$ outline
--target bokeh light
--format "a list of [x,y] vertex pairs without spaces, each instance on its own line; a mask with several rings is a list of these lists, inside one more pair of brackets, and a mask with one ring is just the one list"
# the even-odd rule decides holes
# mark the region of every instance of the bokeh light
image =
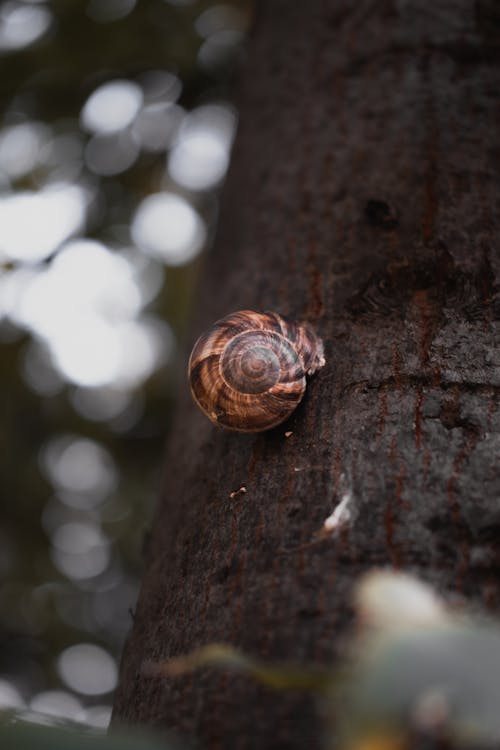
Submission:
[[128,390],[124,390],[114,386],[76,388],[70,395],[71,402],[76,411],[89,420],[94,421],[111,421],[123,414],[140,400],[138,396],[133,394]]
[[138,78],[143,90],[146,103],[151,101],[160,100],[164,102],[176,102],[180,96],[183,88],[181,79],[172,72],[167,70],[158,69],[154,70],[149,70],[141,74]]
[[217,31],[209,36],[203,43],[200,48],[198,54],[198,63],[201,69],[211,73],[215,73],[222,68],[233,65],[240,51],[243,36],[241,32],[229,29],[225,30]]
[[228,4],[217,4],[210,6],[199,15],[195,23],[195,27],[200,36],[206,39],[216,33],[230,31],[242,33],[248,31],[249,21],[249,17],[243,8]]
[[0,131],[0,170],[4,171],[9,177],[15,179],[27,174],[41,164],[49,154],[51,146],[51,129],[43,123],[30,121],[7,127]]
[[132,123],[140,109],[143,97],[141,87],[131,81],[123,80],[116,80],[104,84],[96,89],[87,100],[82,110],[81,117],[82,125],[91,132],[100,133],[112,133],[123,129]]
[[96,134],[88,143],[85,150],[85,161],[91,172],[103,176],[111,176],[119,174],[130,168],[137,159],[139,152],[139,146],[128,131],[110,134]]
[[39,269],[25,289],[19,300],[17,311],[17,320],[42,336],[50,337],[60,326],[60,317],[95,313],[110,321],[135,317],[141,309],[141,292],[134,278],[134,271],[130,263],[118,253],[111,252],[104,244],[91,240],[77,240],[64,246],[49,266]]
[[61,375],[55,370],[53,366],[50,352],[47,346],[42,342],[32,339],[27,345],[21,359],[20,368],[22,377],[32,391],[36,393],[40,396],[50,397],[60,393],[64,387],[64,381]]
[[110,542],[105,536],[97,525],[88,523],[74,522],[63,524],[55,530],[51,539],[53,547],[52,552],[52,559],[57,569],[69,578],[77,580],[95,577],[105,571],[110,561]]
[[0,709],[19,709],[24,706],[24,702],[20,693],[16,688],[16,687],[4,679],[0,679]]
[[180,130],[177,142],[170,153],[168,165],[170,176],[182,186],[192,190],[203,190],[217,186],[225,175],[228,166],[230,152],[236,124],[234,111],[230,107],[219,105],[205,105],[195,109],[186,117]]
[[144,252],[162,260],[169,265],[179,265],[189,262],[201,251],[206,238],[206,230],[202,219],[193,207],[182,197],[173,193],[163,192],[146,197],[139,206],[134,216],[131,228],[133,238],[137,244]]
[[5,438],[0,456],[2,511],[0,515],[0,631],[9,636],[0,641],[0,710],[17,710],[24,720],[50,724],[65,719],[104,729],[108,726],[120,652],[129,628],[143,569],[143,550],[160,484],[159,474],[180,362],[178,341],[185,333],[200,254],[207,250],[214,234],[220,188],[228,168],[237,119],[228,88],[229,72],[241,53],[241,40],[248,27],[250,0],[156,0],[153,4],[127,0],[87,0],[81,3],[56,3],[49,0],[8,0],[0,6],[0,52],[9,68],[2,80],[3,104],[0,108],[0,350],[3,397],[2,432]]
[[139,114],[132,128],[132,134],[136,141],[143,150],[151,152],[165,151],[171,144],[178,132],[184,116],[184,109],[170,102],[155,102],[144,107]]
[[83,643],[68,648],[61,654],[58,660],[58,670],[63,681],[72,689],[79,693],[86,695],[102,695],[113,690],[117,681],[117,669],[115,661],[105,650],[95,645]]
[[136,4],[136,0],[89,0],[86,11],[88,15],[94,20],[100,23],[108,23],[116,21],[125,17],[133,10]]
[[32,44],[43,36],[50,27],[52,20],[52,13],[46,6],[31,5],[13,0],[7,0],[0,8],[0,51],[16,51]]
[[86,709],[84,717],[85,719],[85,723],[91,727],[104,730],[109,726],[112,710],[110,705],[95,705]]
[[[4,312],[14,322],[33,332],[44,341],[52,364],[64,378],[80,385],[94,387],[113,384],[130,387],[142,382],[168,357],[173,345],[173,338],[169,326],[156,324],[153,317],[138,317],[148,293],[145,278],[137,279],[136,268],[140,273],[139,264],[134,265],[125,253],[113,252],[100,243],[89,240],[78,240],[64,246],[48,267],[17,270],[0,278],[0,288],[4,286]],[[43,358],[38,351],[38,360]],[[30,357],[37,356],[32,351]]]
[[29,262],[41,261],[55,251],[61,243],[84,226],[86,216],[87,192],[82,186],[68,184],[54,184],[46,187],[37,192],[31,191],[20,192],[0,198],[0,258]]
[[69,435],[53,437],[43,449],[41,456],[42,469],[56,488],[64,491],[90,494],[101,499],[110,493],[116,488],[118,480],[118,473],[112,457],[103,447],[94,441]]

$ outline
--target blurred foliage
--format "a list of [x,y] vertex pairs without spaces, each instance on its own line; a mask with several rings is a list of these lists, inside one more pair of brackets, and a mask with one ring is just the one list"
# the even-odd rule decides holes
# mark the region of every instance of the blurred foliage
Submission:
[[158,663],[149,662],[143,665],[143,673],[152,678],[174,678],[197,669],[214,667],[246,674],[267,687],[277,690],[299,690],[311,692],[319,697],[326,722],[325,744],[328,749],[359,750],[410,750],[414,748],[498,748],[500,732],[500,624],[452,610],[424,583],[408,575],[387,570],[371,572],[359,581],[355,591],[358,621],[345,646],[343,660],[336,667],[264,663],[224,644],[210,644],[189,654]]
[[[49,387],[35,387],[25,371],[34,335],[1,313],[6,291],[0,285],[0,371],[2,379],[0,447],[1,500],[0,527],[0,704],[29,704],[40,692],[74,688],[63,681],[58,659],[66,648],[81,642],[100,645],[117,660],[129,625],[142,570],[141,549],[158,489],[163,447],[175,398],[175,389],[182,363],[182,339],[201,260],[197,258],[188,264],[167,267],[163,279],[161,263],[147,259],[149,272],[163,280],[145,310],[156,321],[165,321],[173,332],[174,348],[146,380],[127,392],[128,405],[118,417],[89,419],[75,405],[85,389],[59,375],[50,362],[34,361],[35,379],[48,377]],[[103,83],[115,79],[138,82],[150,71],[168,71],[183,84],[178,106],[185,113],[204,103],[223,101],[229,96],[228,83],[243,54],[238,30],[224,32],[224,19],[234,15],[243,30],[250,22],[251,0],[231,0],[223,5],[205,0],[145,0],[48,0],[43,2],[12,0],[0,9],[0,42],[11,17],[37,5],[51,13],[50,28],[31,44],[0,51],[0,136],[18,123],[34,123],[49,127],[53,138],[69,136],[84,149],[91,136],[81,124],[81,111],[90,94]],[[141,254],[130,239],[130,222],[142,198],[165,189],[181,196],[194,206],[208,227],[208,247],[217,213],[217,188],[195,191],[176,184],[167,171],[168,147],[155,151],[141,150],[131,166],[112,175],[95,174],[82,158],[74,177],[64,160],[59,166],[65,179],[83,184],[91,197],[84,233],[79,236],[99,241],[111,250],[131,247],[134,263]],[[118,480],[102,501],[80,506],[62,503],[41,458],[54,437],[88,438],[104,449],[118,472]],[[55,562],[54,532],[67,523],[98,528],[109,543],[109,562],[98,576],[68,577]],[[35,160],[30,170],[6,176],[0,172],[0,200],[28,190],[37,192],[54,178],[46,165]],[[57,250],[35,265],[3,259],[0,240],[0,276],[7,279],[17,269],[40,272],[51,267]],[[110,703],[110,695],[87,692],[76,696],[84,708]]]
[[118,731],[105,735],[83,729],[82,727],[66,725],[46,727],[38,724],[20,723],[13,723],[12,725],[0,726],[0,746],[4,748],[16,748],[16,750],[179,750],[182,746],[172,738],[168,737],[157,738],[151,736],[147,733],[130,730],[126,733]]

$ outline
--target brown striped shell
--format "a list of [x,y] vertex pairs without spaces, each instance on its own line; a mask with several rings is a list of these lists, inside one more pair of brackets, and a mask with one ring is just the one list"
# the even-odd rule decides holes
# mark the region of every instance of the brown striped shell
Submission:
[[261,313],[245,310],[233,313],[218,321],[202,334],[195,344],[190,357],[188,371],[191,390],[195,400],[212,422],[227,429],[250,432],[267,430],[286,420],[302,399],[306,385],[305,374],[311,374],[324,365],[323,344],[308,324],[296,324],[275,313]]

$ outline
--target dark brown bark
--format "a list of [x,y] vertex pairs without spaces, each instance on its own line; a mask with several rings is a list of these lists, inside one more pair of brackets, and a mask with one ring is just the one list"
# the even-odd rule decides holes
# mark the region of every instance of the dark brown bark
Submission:
[[[203,278],[195,332],[236,308],[272,309],[313,323],[325,341],[327,365],[311,382],[304,402],[287,424],[255,437],[219,431],[192,405],[184,385],[166,464],[164,487],[154,526],[149,561],[131,635],[123,660],[115,719],[177,729],[198,738],[202,748],[316,748],[321,740],[320,722],[309,697],[269,693],[246,679],[207,671],[179,679],[151,679],[140,674],[144,659],[161,660],[213,641],[228,642],[262,658],[327,663],[334,660],[351,619],[350,595],[357,576],[372,565],[393,565],[417,573],[446,594],[461,595],[496,612],[500,605],[500,484],[497,460],[500,454],[499,265],[500,193],[500,33],[492,4],[461,0],[433,3],[420,0],[308,0],[265,0],[261,5],[240,92],[240,127],[231,171],[222,198],[220,229]],[[346,492],[352,495],[353,522],[341,535],[318,537],[324,521]],[[243,484],[248,493],[229,498]]]

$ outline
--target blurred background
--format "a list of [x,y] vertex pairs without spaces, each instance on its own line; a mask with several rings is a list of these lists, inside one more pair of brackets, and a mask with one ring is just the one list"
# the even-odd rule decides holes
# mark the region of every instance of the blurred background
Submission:
[[72,719],[94,727],[107,727],[122,645],[131,621],[142,570],[141,549],[155,503],[179,360],[178,354],[203,254],[209,250],[217,220],[219,189],[226,172],[238,117],[231,100],[231,81],[244,56],[244,39],[251,23],[251,1],[165,0],[7,0],[0,5],[0,395],[0,709],[21,711],[42,721]]

